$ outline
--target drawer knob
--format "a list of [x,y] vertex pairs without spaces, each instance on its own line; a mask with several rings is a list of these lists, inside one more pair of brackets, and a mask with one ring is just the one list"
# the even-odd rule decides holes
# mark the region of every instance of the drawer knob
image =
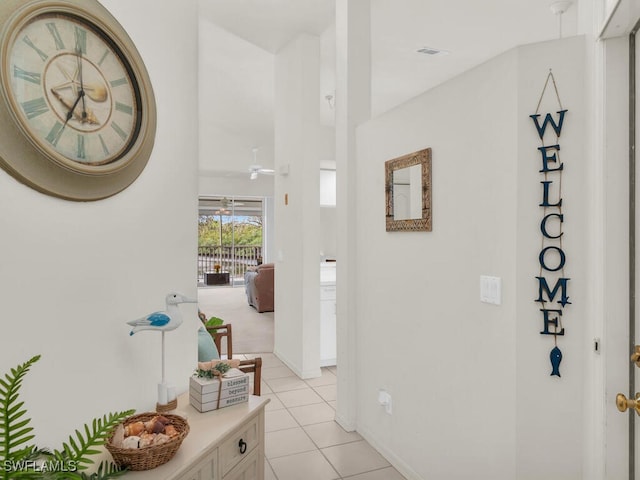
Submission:
[[243,454],[246,452],[247,448],[247,443],[241,438],[238,445],[239,447],[240,453]]

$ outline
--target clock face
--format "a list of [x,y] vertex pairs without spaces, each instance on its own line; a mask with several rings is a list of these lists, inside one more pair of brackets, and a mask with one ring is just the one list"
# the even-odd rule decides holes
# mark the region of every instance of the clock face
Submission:
[[8,87],[6,93],[13,113],[22,131],[44,155],[71,170],[88,173],[116,168],[135,143],[139,134],[142,116],[139,86],[128,61],[116,44],[98,27],[76,15],[59,12],[45,12],[33,16],[17,27],[8,46],[6,67],[2,69],[3,81]]

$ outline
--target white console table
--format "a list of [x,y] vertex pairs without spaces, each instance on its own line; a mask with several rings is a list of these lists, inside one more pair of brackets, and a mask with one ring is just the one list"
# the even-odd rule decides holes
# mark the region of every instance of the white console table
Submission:
[[185,417],[191,429],[176,454],[169,462],[151,470],[126,473],[123,478],[133,480],[264,480],[264,408],[270,399],[251,395],[248,402],[205,413],[201,413],[189,405],[188,392],[178,397],[178,408],[170,413]]

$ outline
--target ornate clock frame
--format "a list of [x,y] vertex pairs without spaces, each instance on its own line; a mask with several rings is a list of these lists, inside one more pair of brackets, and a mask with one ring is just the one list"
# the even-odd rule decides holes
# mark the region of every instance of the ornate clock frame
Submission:
[[15,103],[11,99],[11,91],[4,74],[0,82],[0,166],[19,181],[36,190],[49,195],[73,201],[91,201],[106,198],[118,193],[133,183],[146,166],[153,148],[156,128],[156,107],[152,86],[144,63],[133,42],[120,24],[104,7],[94,0],[1,0],[0,5],[0,68],[6,69],[9,64],[9,50],[19,29],[31,18],[44,13],[59,13],[80,18],[93,26],[112,43],[129,65],[129,74],[137,81],[140,122],[135,139],[121,158],[109,165],[78,165],[78,168],[60,161],[38,147],[38,143],[21,125],[15,111]]

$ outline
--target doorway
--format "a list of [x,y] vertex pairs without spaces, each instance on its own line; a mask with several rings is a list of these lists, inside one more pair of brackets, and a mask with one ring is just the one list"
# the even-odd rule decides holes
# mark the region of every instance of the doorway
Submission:
[[261,264],[263,260],[264,228],[264,203],[263,198],[226,196],[208,196],[199,198],[198,219],[198,266],[197,273],[199,286],[244,286],[244,275],[247,269]]
[[608,179],[604,182],[604,220],[608,227],[603,236],[603,310],[602,321],[604,365],[604,433],[602,444],[606,453],[600,477],[605,478],[626,478],[634,480],[640,476],[640,416],[636,415],[635,400],[640,384],[640,370],[631,360],[635,345],[640,344],[639,297],[640,251],[640,221],[637,203],[640,194],[635,150],[640,135],[637,117],[640,84],[637,73],[640,69],[640,44],[637,35],[640,24],[640,4],[631,0],[623,0],[617,3],[600,37],[603,42],[603,159]]

